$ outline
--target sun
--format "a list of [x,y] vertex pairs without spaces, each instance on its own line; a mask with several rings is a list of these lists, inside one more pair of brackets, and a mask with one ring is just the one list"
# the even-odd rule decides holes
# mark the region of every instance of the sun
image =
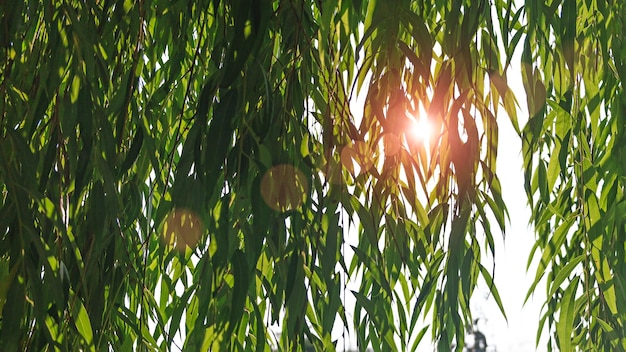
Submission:
[[432,126],[427,117],[426,114],[422,114],[419,116],[414,116],[410,114],[409,115],[411,121],[410,126],[408,131],[413,139],[417,142],[428,144],[433,130]]

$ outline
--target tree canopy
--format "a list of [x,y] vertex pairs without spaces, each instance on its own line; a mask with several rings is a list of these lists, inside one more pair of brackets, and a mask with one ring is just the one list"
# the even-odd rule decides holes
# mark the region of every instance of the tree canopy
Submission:
[[[624,177],[626,173],[626,46],[626,5],[620,1],[588,0],[395,1],[323,0],[178,0],[1,1],[0,5],[0,345],[9,350],[302,350],[306,341],[319,350],[337,350],[337,328],[353,328],[360,349],[406,351],[432,339],[440,352],[462,347],[464,331],[474,320],[468,303],[479,281],[484,281],[505,315],[485,254],[495,255],[494,236],[505,232],[508,217],[496,169],[499,125],[512,122],[522,141],[525,186],[537,240],[529,259],[540,258],[531,294],[545,277],[547,294],[538,334],[547,326],[549,350],[626,350],[626,270]],[[507,83],[511,74],[522,75],[529,114],[518,127],[518,99]],[[522,73],[509,71],[516,49],[521,50]],[[431,126],[428,136],[413,133],[422,122]],[[356,301],[353,312],[346,309],[346,295]],[[359,289],[345,290],[349,281]]]

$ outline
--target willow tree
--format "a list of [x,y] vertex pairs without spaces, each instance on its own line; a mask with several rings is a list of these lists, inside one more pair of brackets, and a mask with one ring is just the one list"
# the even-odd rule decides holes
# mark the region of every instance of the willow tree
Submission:
[[555,1],[546,4],[527,0],[525,9],[528,19],[522,55],[522,72],[530,117],[522,133],[526,191],[532,208],[532,221],[538,237],[532,254],[540,259],[535,281],[529,291],[529,296],[543,277],[547,278],[546,299],[539,329],[546,324],[550,332],[549,347],[555,346],[564,351],[575,350],[626,351],[626,258],[624,213],[626,202],[624,198],[626,103],[624,84],[626,80],[626,47],[622,41],[626,28],[626,5],[622,2],[600,1]]
[[[0,200],[0,344],[8,349],[239,350],[302,349],[306,340],[320,350],[336,350],[340,330],[354,331],[360,349],[413,350],[428,333],[442,352],[463,344],[464,327],[472,322],[469,300],[479,280],[484,280],[499,303],[491,269],[480,264],[485,252],[495,253],[491,222],[503,232],[507,216],[495,170],[498,140],[499,116],[508,116],[517,129],[516,100],[507,84],[507,70],[517,43],[524,43],[524,74],[531,118],[522,132],[528,192],[543,260],[538,279],[546,268],[551,272],[546,318],[560,346],[622,348],[624,332],[623,249],[617,245],[624,228],[619,216],[622,202],[621,121],[624,111],[621,37],[623,8],[594,1],[530,3],[517,10],[511,1],[208,1],[85,1],[1,3]],[[412,126],[424,120],[432,127],[428,138],[415,138]],[[353,313],[346,310],[347,295],[356,302]],[[366,96],[364,105],[355,110],[356,95]],[[349,279],[356,289],[345,289]]]

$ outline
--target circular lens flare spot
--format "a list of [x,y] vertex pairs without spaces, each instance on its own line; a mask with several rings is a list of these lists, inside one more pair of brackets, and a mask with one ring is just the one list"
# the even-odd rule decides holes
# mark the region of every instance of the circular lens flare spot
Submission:
[[342,174],[342,170],[339,161],[336,161],[334,156],[329,153],[326,161],[322,161],[319,169],[324,177],[324,181],[329,183],[336,184],[343,184]]
[[184,208],[176,208],[167,215],[163,229],[163,238],[166,244],[173,246],[177,250],[182,252],[186,251],[186,247],[192,248],[196,246],[202,236],[203,230],[203,224],[199,216],[191,210]]
[[374,165],[376,158],[372,150],[365,142],[359,141],[354,143],[344,146],[341,152],[341,162],[344,168],[346,168],[351,175],[355,177],[362,173],[366,172]]
[[281,164],[271,167],[264,175],[261,181],[261,195],[268,206],[277,211],[283,212],[295,209],[301,206],[305,199],[308,192],[308,182],[303,173],[299,170],[290,165]]
[[401,147],[401,141],[399,137],[395,134],[391,133],[384,133],[380,139],[379,144],[382,148],[383,152],[385,156],[392,156],[396,154],[400,151]]

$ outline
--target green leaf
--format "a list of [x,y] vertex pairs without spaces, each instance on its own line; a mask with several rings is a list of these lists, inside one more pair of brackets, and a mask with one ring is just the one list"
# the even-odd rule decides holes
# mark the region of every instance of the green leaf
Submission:
[[480,270],[483,277],[487,285],[490,289],[490,293],[492,294],[495,301],[502,314],[506,321],[508,320],[503,304],[498,291],[494,284],[492,276],[484,266],[480,265]]
[[361,307],[363,307],[366,311],[370,317],[376,317],[377,315],[377,311],[376,306],[373,302],[360,292],[354,291],[351,290],[352,294],[355,296],[357,304]]
[[93,338],[93,332],[90,320],[86,310],[83,304],[81,299],[76,296],[72,295],[71,297],[74,301],[72,311],[72,315],[76,328],[78,332],[83,338],[90,351],[95,351],[94,343]]
[[556,325],[557,333],[559,340],[559,349],[562,351],[571,351],[572,341],[570,334],[571,330],[572,332],[575,310],[575,294],[578,287],[578,278],[573,279],[563,294],[563,296],[560,302],[560,310],[559,319]]
[[550,159],[548,165],[546,179],[547,185],[547,189],[551,190],[554,189],[557,177],[558,177],[561,171],[559,159],[560,151],[561,147],[560,143],[556,143],[555,148],[551,152]]
[[390,296],[392,295],[392,290],[390,285],[387,279],[374,260],[365,252],[359,248],[352,246],[351,247],[356,256],[369,270],[375,281],[385,289],[386,293]]
[[3,276],[0,280],[0,314],[4,306],[7,301],[7,296],[9,289],[13,283],[16,274],[19,267],[16,263],[12,268],[8,274]]
[[524,302],[526,302],[534,291],[536,286],[544,275],[546,269],[558,252],[555,250],[563,244],[570,229],[575,219],[572,215],[562,222],[554,232],[554,234],[551,239],[551,244],[545,248],[536,272],[535,278],[528,291]]
[[561,268],[555,268],[556,275],[554,279],[550,283],[550,290],[548,296],[549,297],[553,296],[557,290],[565,280],[569,277],[572,272],[586,257],[586,255],[581,255],[569,260],[566,265]]
[[120,174],[124,174],[136,161],[143,144],[143,129],[141,125],[139,125],[131,144],[130,148],[120,168]]
[[237,327],[243,313],[245,303],[248,295],[249,277],[248,271],[249,270],[245,254],[240,250],[236,250],[231,258],[233,267],[234,285],[232,291],[231,306],[228,330],[225,336],[230,336]]

